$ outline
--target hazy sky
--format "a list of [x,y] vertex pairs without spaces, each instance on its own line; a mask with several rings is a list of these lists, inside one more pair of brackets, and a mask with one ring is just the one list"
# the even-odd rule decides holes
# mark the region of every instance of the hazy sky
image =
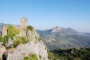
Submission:
[[82,32],[90,32],[90,0],[0,0],[0,23],[3,23],[1,22],[5,23],[16,24],[20,24],[20,18],[24,17],[23,16],[27,18],[28,18],[28,24],[33,26],[37,29],[39,29],[43,30],[52,28],[56,26],[65,27],[65,28],[67,27],[71,27],[76,30]]

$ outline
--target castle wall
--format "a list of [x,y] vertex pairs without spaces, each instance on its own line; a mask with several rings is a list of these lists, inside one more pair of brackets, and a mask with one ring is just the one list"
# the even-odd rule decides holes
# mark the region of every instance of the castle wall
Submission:
[[19,27],[18,30],[19,30],[19,34],[16,35],[18,36],[26,36],[26,30],[21,27]]
[[23,17],[20,21],[21,25],[22,28],[26,28],[28,24],[27,21],[28,23],[27,18]]
[[[28,23],[27,18],[23,17],[20,21],[21,25],[20,27],[15,26],[13,27],[16,27],[17,30],[19,30],[19,32],[18,36],[26,36],[26,29],[28,24],[27,21]],[[3,26],[2,31],[2,35],[4,38],[5,34],[6,36],[8,31],[6,26]]]
[[8,27],[4,26],[2,28],[2,36],[3,38],[6,34],[7,36],[7,28]]

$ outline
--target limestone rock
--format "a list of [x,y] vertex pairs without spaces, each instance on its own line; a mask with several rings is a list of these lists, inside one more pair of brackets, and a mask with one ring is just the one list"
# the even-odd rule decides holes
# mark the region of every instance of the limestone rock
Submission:
[[36,54],[39,60],[49,60],[48,57],[47,49],[43,42],[42,41],[42,40],[37,39],[40,37],[39,34],[37,34],[35,30],[33,31],[29,31],[31,30],[27,31],[27,36],[29,39],[31,41],[25,44],[21,44],[19,45],[14,49],[12,49],[8,50],[8,52],[6,56],[7,56],[7,60],[23,60],[23,58],[31,54]]
[[0,60],[2,60],[2,56],[6,50],[6,48],[4,46],[0,45]]
[[10,37],[8,40],[8,44],[7,42],[6,47],[9,47],[12,43],[13,45],[13,42]]

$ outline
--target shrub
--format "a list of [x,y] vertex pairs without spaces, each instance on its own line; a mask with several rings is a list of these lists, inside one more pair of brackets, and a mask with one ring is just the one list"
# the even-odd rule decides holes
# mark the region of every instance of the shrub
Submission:
[[13,35],[8,35],[8,38],[12,38],[10,39],[13,40]]
[[23,42],[24,43],[30,42],[29,41],[29,39],[25,36],[26,37],[21,37],[21,39]]
[[40,37],[37,39],[40,41],[43,39]]
[[22,60],[38,60],[38,58],[36,54],[32,54],[32,55],[27,56],[29,57],[24,57],[24,59]]
[[17,40],[13,41],[13,46],[15,47],[19,44]]
[[11,36],[16,36],[14,35],[19,34],[19,32],[14,26],[10,25],[8,27],[8,35]]
[[5,36],[4,36],[3,40],[3,44],[5,47],[8,41],[8,35],[7,35]]
[[16,37],[16,40],[13,41],[14,44],[13,44],[15,47],[20,44],[24,44],[30,41],[29,40],[26,36],[23,37]]
[[11,49],[15,47],[14,46],[12,43],[8,48],[7,46],[7,49]]
[[1,35],[0,38],[0,42],[2,42],[5,47],[8,42],[8,38],[12,38],[11,39],[14,37],[11,37],[7,35],[3,37]]
[[31,31],[33,31],[33,27],[31,26],[27,26],[27,29]]
[[4,42],[3,41],[2,39],[3,39],[1,35],[0,38],[0,42]]

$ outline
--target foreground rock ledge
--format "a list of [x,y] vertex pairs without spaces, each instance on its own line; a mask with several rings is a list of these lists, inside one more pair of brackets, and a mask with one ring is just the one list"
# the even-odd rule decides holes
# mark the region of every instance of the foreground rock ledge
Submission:
[[0,60],[2,60],[2,57],[4,53],[6,50],[6,48],[4,46],[0,45]]

